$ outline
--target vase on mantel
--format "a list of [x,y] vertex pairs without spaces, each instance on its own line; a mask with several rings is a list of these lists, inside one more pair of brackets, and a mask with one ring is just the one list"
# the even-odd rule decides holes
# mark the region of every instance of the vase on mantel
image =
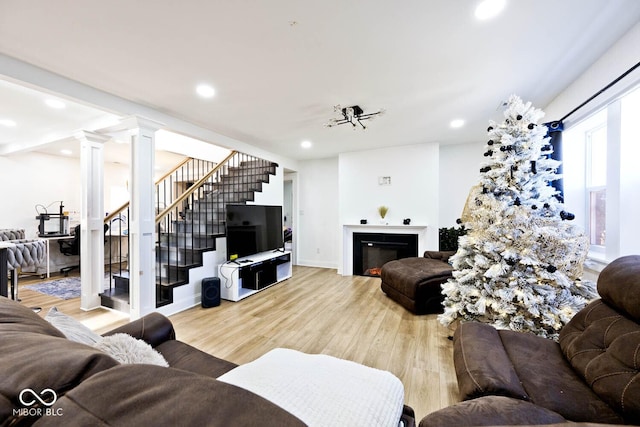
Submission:
[[386,225],[389,223],[385,221],[385,217],[389,209],[388,207],[383,205],[378,207],[378,212],[381,218],[380,220],[380,224],[382,225]]

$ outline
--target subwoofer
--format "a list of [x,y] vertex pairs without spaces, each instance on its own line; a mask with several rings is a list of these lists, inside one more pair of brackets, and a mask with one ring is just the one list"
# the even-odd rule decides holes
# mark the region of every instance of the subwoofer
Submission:
[[218,306],[220,305],[220,279],[217,277],[213,277],[209,278],[204,278],[201,283],[202,287],[201,292],[201,304],[203,308],[208,308]]

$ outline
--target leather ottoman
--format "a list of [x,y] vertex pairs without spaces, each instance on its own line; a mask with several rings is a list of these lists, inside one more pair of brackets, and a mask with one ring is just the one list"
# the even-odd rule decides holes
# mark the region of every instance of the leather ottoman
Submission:
[[384,264],[381,270],[381,289],[388,297],[397,302],[408,310],[416,314],[440,313],[444,310],[442,306],[443,296],[441,290],[441,284],[447,281],[452,275],[452,268],[446,261],[450,253],[436,259],[427,256],[434,253],[426,252],[424,257],[412,257],[391,261]]

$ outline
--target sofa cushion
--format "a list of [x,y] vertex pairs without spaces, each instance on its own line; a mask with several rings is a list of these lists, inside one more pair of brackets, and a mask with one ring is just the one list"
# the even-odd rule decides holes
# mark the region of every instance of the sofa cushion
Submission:
[[560,336],[560,345],[566,357],[576,371],[592,388],[597,395],[622,415],[627,423],[640,424],[640,325],[616,311],[603,300],[596,300],[578,313],[562,330]]
[[558,413],[568,420],[575,421],[609,423],[615,424],[622,422],[622,418],[594,392],[584,380],[577,374],[564,356],[558,343],[552,340],[540,337],[532,334],[505,330],[499,331],[501,341],[525,390],[530,397],[531,402]]
[[6,418],[12,418],[13,410],[24,408],[19,401],[20,392],[28,388],[38,394],[49,387],[59,397],[87,378],[98,372],[108,369],[117,365],[116,361],[107,355],[91,347],[70,341],[58,330],[31,310],[14,301],[0,296],[0,347],[2,354],[0,361],[0,413],[4,418],[0,420],[1,425]]
[[24,332],[29,332],[64,338],[65,336],[62,332],[44,320],[30,309],[25,307],[18,303],[5,297],[0,296],[0,313],[3,313],[0,317],[0,334],[11,332],[19,333]]
[[473,426],[495,426],[562,423],[567,421],[561,415],[537,405],[517,399],[501,396],[486,396],[455,404],[427,415],[420,422],[419,427],[447,427],[454,426],[458,427]]
[[463,400],[467,400],[486,395],[502,395],[524,400],[528,400],[529,396],[522,386],[510,359],[503,345],[498,331],[490,325],[478,322],[467,322],[459,325],[454,334],[454,362],[460,395]]
[[0,347],[2,351],[2,359],[0,365],[0,396],[5,397],[0,402],[10,401],[11,407],[0,409],[1,413],[11,414],[14,409],[20,409],[24,407],[19,401],[19,394],[26,389],[30,389],[39,394],[46,389],[51,389],[59,397],[63,395],[86,379],[99,372],[110,369],[118,364],[113,358],[91,347],[70,341],[66,338],[51,336],[33,332],[1,332],[0,337]]
[[62,417],[42,417],[36,425],[59,425],[62,418],[66,425],[81,425],[104,426],[108,425],[129,426],[179,425],[190,426],[232,426],[236,425],[275,426],[304,426],[300,420],[272,403],[246,390],[206,377],[179,370],[151,365],[122,365],[108,371],[98,374],[84,382],[62,398],[52,407],[54,411],[61,411]]
[[603,300],[618,311],[636,321],[640,321],[640,256],[634,255],[619,258],[613,261],[602,270],[598,278],[597,286],[598,292]]
[[179,369],[211,377],[216,378],[238,366],[228,361],[218,358],[180,341],[174,340],[168,340],[154,348],[161,353],[168,362],[170,367]]

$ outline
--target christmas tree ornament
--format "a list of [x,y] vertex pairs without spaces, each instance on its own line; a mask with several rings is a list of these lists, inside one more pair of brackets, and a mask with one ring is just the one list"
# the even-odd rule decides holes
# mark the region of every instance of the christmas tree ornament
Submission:
[[453,269],[452,278],[442,285],[444,311],[438,318],[443,325],[447,326],[458,320],[487,322],[498,328],[527,332],[553,339],[558,339],[559,330],[581,309],[597,295],[594,282],[580,280],[588,249],[588,239],[579,228],[566,221],[576,216],[563,210],[562,198],[550,183],[559,178],[556,172],[561,162],[548,156],[547,126],[537,126],[544,113],[513,95],[506,104],[503,123],[490,122],[488,146],[499,145],[501,150],[486,150],[492,152],[481,169],[480,182],[471,190],[461,219],[468,234],[459,238],[458,250],[450,259]]

